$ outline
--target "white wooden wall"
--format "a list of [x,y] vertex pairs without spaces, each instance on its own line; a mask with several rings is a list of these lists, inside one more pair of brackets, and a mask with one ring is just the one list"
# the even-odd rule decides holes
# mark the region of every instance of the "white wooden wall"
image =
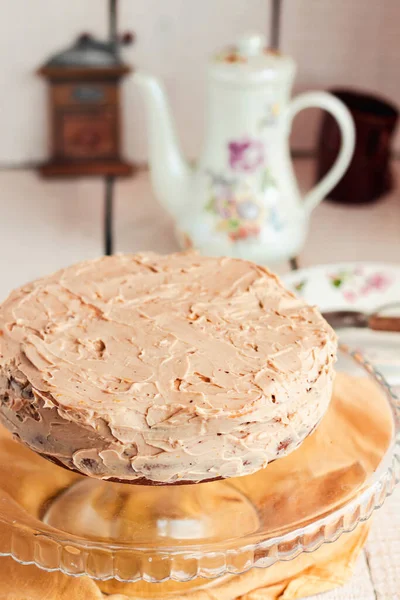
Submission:
[[[284,5],[282,24],[282,49],[296,58],[298,65],[297,91],[344,86],[369,91],[386,97],[400,107],[400,0],[285,0]],[[313,148],[315,141],[316,116],[303,114],[296,122],[293,139],[293,147],[309,150]],[[395,150],[400,151],[400,126],[395,141]]]
[[[204,72],[207,56],[216,49],[232,41],[244,31],[257,30],[267,33],[269,28],[270,0],[120,0],[120,29],[133,29],[137,35],[137,43],[123,52],[126,60],[163,78],[168,90],[184,148],[191,157],[197,155],[201,143],[203,118]],[[338,85],[349,85],[383,94],[400,104],[400,80],[398,68],[400,61],[400,0],[283,0],[282,31],[282,49],[296,57],[299,68],[295,91],[327,88]],[[47,146],[44,84],[33,72],[52,53],[67,46],[79,32],[88,31],[101,36],[106,34],[106,0],[0,0],[0,165],[17,165],[40,161],[46,156]],[[146,137],[143,125],[143,106],[132,81],[127,80],[124,86],[124,127],[126,155],[141,162],[146,159]],[[309,111],[297,119],[292,142],[295,149],[309,151],[313,149],[319,114]],[[400,151],[400,133],[396,140],[396,149]]]

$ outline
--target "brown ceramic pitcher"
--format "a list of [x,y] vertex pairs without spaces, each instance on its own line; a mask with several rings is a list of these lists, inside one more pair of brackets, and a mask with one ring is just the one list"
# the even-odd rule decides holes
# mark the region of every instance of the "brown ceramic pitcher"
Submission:
[[[345,104],[351,113],[354,120],[356,131],[356,145],[354,154],[347,172],[329,194],[329,199],[345,203],[365,203],[373,201],[392,189],[392,179],[390,169],[390,151],[391,141],[398,118],[398,110],[390,103],[378,97],[349,90],[335,89],[330,92]],[[319,138],[317,170],[317,181],[329,171],[337,156],[340,146],[340,132],[336,123],[329,114],[325,113]]]

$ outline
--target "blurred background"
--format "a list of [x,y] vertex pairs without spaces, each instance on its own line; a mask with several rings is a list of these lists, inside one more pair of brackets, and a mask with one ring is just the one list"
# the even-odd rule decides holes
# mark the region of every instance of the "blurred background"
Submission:
[[[180,249],[174,227],[179,224],[181,245],[188,247],[202,239],[201,250],[255,259],[284,275],[288,286],[326,314],[339,313],[340,339],[353,348],[361,349],[392,385],[400,385],[400,129],[397,124],[400,95],[400,0],[0,0],[0,195],[0,299],[13,288],[75,262],[96,257],[104,253],[150,250],[165,253]],[[400,516],[398,495],[394,495],[387,513],[375,516],[375,527],[351,585],[334,598],[389,599],[400,598],[399,546]],[[303,108],[309,102],[288,103],[291,97],[312,91],[335,92],[337,98],[317,97],[340,117],[347,144],[337,181],[308,197],[307,193],[333,165],[341,146],[341,137],[333,119],[320,109],[308,108],[295,116],[291,136],[287,117],[292,107]],[[149,73],[164,84],[186,165],[180,158],[167,123],[154,113],[152,140],[147,127],[150,87],[157,106],[165,106],[155,80],[145,93],[139,84],[139,73]],[[208,96],[207,73],[213,55],[213,116],[206,136]],[[199,178],[183,186],[175,183],[190,171],[189,164],[199,164]],[[371,319],[389,305],[395,305],[394,317],[386,315],[374,332]],[[181,206],[173,218],[165,206],[176,202]],[[249,78],[264,80],[258,96]],[[150,176],[150,163],[157,163],[157,181]],[[347,310],[356,312],[356,329],[348,318]],[[207,156],[198,162],[204,148]]]
[[[0,185],[2,200],[0,268],[3,275],[0,282],[0,293],[3,298],[10,288],[69,263],[102,254],[104,246],[104,181],[102,177],[42,178],[35,169],[50,158],[49,140],[51,124],[47,81],[36,72],[51,56],[69,47],[80,34],[87,32],[100,39],[107,38],[109,25],[108,3],[104,0],[13,1],[1,0],[3,18],[0,23],[1,88],[0,133]],[[133,69],[151,72],[165,83],[183,150],[188,158],[197,158],[202,146],[206,94],[205,75],[207,62],[211,54],[232,43],[246,31],[263,33],[269,43],[274,4],[272,0],[170,0],[118,0],[118,32],[133,32],[135,41],[121,49],[121,58]],[[293,94],[314,89],[349,88],[383,97],[395,106],[400,104],[400,80],[398,76],[400,3],[396,0],[367,3],[363,0],[288,0],[280,3],[279,42],[281,51],[292,56],[298,66]],[[121,80],[121,145],[124,158],[135,166],[134,174],[117,180],[114,189],[112,222],[114,251],[134,251],[152,249],[165,252],[177,249],[171,219],[154,198],[147,170],[148,149],[144,102],[130,73]],[[307,242],[299,257],[300,266],[346,260],[381,260],[398,262],[400,255],[400,200],[396,184],[398,170],[396,162],[392,169],[393,183],[391,191],[370,204],[322,203],[313,214]],[[296,118],[290,142],[301,189],[307,189],[314,185],[322,111],[311,108]],[[400,148],[400,130],[390,140],[392,160],[396,161]]]

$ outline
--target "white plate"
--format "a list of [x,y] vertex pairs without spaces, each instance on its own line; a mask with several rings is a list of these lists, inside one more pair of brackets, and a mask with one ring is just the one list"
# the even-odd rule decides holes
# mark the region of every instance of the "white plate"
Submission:
[[[322,312],[330,310],[360,310],[368,313],[372,313],[384,305],[398,302],[400,308],[400,265],[384,263],[345,263],[317,266],[292,272],[282,277],[286,285],[293,291],[311,304],[316,304]],[[351,328],[338,331],[340,341],[347,344],[352,348],[361,350],[365,355],[382,373],[392,385],[400,385],[400,334],[388,332],[374,332],[367,329],[359,329]]]

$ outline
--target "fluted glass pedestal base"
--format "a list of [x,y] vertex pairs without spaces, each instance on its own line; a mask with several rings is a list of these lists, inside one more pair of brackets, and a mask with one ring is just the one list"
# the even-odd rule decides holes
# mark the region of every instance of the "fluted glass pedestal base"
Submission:
[[216,482],[184,486],[134,486],[95,480],[87,478],[77,482],[54,499],[43,517],[45,523],[57,529],[86,539],[128,543],[131,546],[146,544],[157,546],[167,546],[183,543],[213,543],[247,535],[257,531],[259,527],[259,520],[256,508],[245,495],[227,482]]

